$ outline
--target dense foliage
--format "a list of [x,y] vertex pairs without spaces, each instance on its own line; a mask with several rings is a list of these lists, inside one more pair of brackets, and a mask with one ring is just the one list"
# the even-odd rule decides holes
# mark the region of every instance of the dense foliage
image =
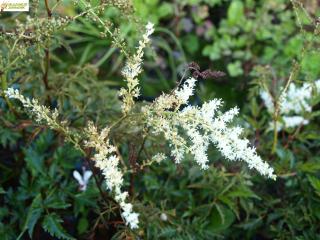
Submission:
[[[320,239],[320,138],[319,113],[320,89],[315,82],[320,76],[319,32],[319,1],[253,0],[178,0],[174,1],[142,0],[125,1],[119,0],[91,1],[92,5],[87,5],[88,1],[80,0],[75,4],[70,1],[31,1],[31,13],[0,13],[0,74],[1,79],[0,118],[0,182],[0,239]],[[168,145],[163,137],[146,138],[148,127],[139,130],[139,119],[118,123],[123,111],[118,90],[126,85],[121,72],[129,56],[135,53],[137,44],[144,32],[144,27],[149,21],[155,24],[155,31],[151,38],[151,47],[146,49],[138,103],[143,107],[164,92],[169,93],[185,75],[199,77],[200,86],[190,101],[192,105],[204,103],[213,97],[223,98],[225,110],[236,105],[240,106],[240,117],[234,123],[244,127],[246,136],[262,158],[272,166],[277,176],[276,181],[268,179],[251,170],[242,162],[228,162],[215,147],[210,147],[208,152],[209,168],[205,170],[193,163],[190,154],[177,165],[173,158],[157,163],[143,161],[160,149],[167,154]],[[127,170],[123,188],[128,189],[134,208],[140,215],[139,229],[131,229],[125,224],[119,206],[105,186],[101,172],[91,163],[92,149],[78,147],[77,139],[66,135],[64,127],[57,131],[48,125],[32,121],[19,102],[8,98],[4,93],[9,86],[20,90],[24,96],[35,98],[42,104],[59,111],[61,122],[69,126],[74,137],[82,133],[87,122],[91,121],[100,128],[117,122],[109,134],[113,145],[120,146],[117,150],[122,164]],[[311,110],[302,107],[299,113],[305,121],[289,127],[281,111],[284,95],[293,86],[298,89],[307,83],[309,94],[305,99]],[[94,173],[87,183],[74,175],[76,170],[82,177],[88,169]],[[262,90],[271,94],[271,108],[262,96]],[[218,77],[204,75],[205,69],[211,69]],[[297,102],[296,108],[300,107],[301,102]]]

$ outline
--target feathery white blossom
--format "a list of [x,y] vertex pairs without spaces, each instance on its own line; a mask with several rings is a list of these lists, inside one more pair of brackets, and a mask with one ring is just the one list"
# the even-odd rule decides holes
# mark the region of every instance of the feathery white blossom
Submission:
[[204,169],[208,168],[208,161],[207,151],[210,143],[214,144],[223,155],[230,160],[241,160],[247,162],[249,168],[255,169],[261,174],[273,179],[276,177],[273,172],[272,168],[257,155],[255,148],[249,146],[249,140],[241,138],[242,128],[230,126],[230,124],[239,111],[238,108],[233,108],[224,113],[219,113],[218,110],[222,103],[220,99],[215,99],[203,104],[201,107],[195,106],[187,106],[180,110],[181,104],[187,104],[189,97],[193,95],[193,91],[196,80],[190,77],[180,89],[175,91],[173,95],[164,94],[154,101],[154,105],[148,106],[143,109],[146,118],[146,122],[153,130],[154,134],[162,134],[169,143],[171,149],[171,153],[177,163],[179,163],[187,153],[194,155],[195,161]]
[[181,88],[177,90],[174,91],[175,95],[180,102],[182,104],[186,104],[188,103],[188,99],[194,94],[194,89],[196,82],[197,81],[193,78],[188,78],[190,79],[187,79]]
[[174,107],[178,109],[181,105],[188,104],[188,100],[194,93],[194,89],[196,81],[194,78],[190,78],[185,81],[185,82],[182,87],[179,88],[181,89],[177,89],[172,93],[174,94],[163,94],[156,98],[152,107],[154,111],[162,111],[166,109],[170,109],[170,108]]
[[93,159],[95,163],[95,166],[99,168],[104,176],[108,190],[112,191],[115,195],[115,199],[119,204],[122,209],[122,216],[125,220],[126,224],[132,229],[138,228],[138,224],[139,222],[138,218],[139,214],[135,213],[132,208],[132,204],[126,203],[126,199],[128,195],[127,191],[122,193],[121,188],[123,184],[123,174],[119,167],[119,157],[115,154],[116,150],[114,146],[110,144],[108,137],[109,132],[110,128],[104,128],[99,134],[96,127],[90,122],[86,130],[89,140],[85,143],[87,147],[91,147],[95,149],[96,153],[94,154]]
[[165,154],[161,153],[158,153],[152,157],[152,162],[154,162],[161,163],[164,159],[165,161],[166,157]]
[[[306,125],[309,124],[309,120],[307,120],[300,116],[283,116],[284,125],[285,125],[284,127],[288,128],[292,128],[296,126],[302,125]],[[283,124],[279,123],[281,124],[280,126]]]
[[[318,80],[313,83],[304,83],[300,88],[293,83],[290,84],[286,92],[284,92],[280,98],[280,116],[282,116],[282,122],[278,121],[277,125],[278,132],[284,128],[293,128],[300,125],[306,125],[310,122],[302,116],[303,112],[312,112],[312,107],[310,101],[313,97],[312,93],[314,89],[319,95],[320,89],[320,80]],[[273,115],[274,109],[274,102],[270,94],[266,91],[261,91],[260,95],[269,113]],[[270,129],[273,129],[272,123],[270,123]]]
[[144,49],[150,41],[150,36],[154,31],[154,25],[149,22],[146,26],[146,31],[143,35],[142,40],[139,41],[139,45],[136,52],[132,58],[128,59],[126,64],[123,70],[122,69],[122,74],[125,78],[127,84],[127,88],[122,88],[120,91],[120,95],[123,99],[123,103],[122,108],[123,112],[125,113],[129,112],[132,107],[134,103],[133,99],[139,97],[140,95],[139,81],[137,77],[141,73],[142,69],[141,67],[143,60],[144,53]]
[[37,99],[30,99],[25,97],[21,94],[20,93],[18,89],[8,88],[4,93],[8,98],[15,99],[19,100],[22,104],[24,108],[28,109],[29,113],[34,117],[36,122],[40,123],[44,122],[47,123],[49,127],[53,129],[59,127],[59,124],[57,119],[58,117],[58,112],[56,108],[52,111],[48,108],[40,104],[39,103]]

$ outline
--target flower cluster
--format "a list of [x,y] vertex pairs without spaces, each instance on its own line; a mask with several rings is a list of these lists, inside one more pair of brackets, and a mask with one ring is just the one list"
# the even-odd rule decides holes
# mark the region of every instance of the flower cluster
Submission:
[[140,92],[138,76],[142,70],[141,65],[143,60],[144,50],[146,46],[150,41],[150,36],[154,31],[154,25],[149,22],[146,26],[146,31],[143,36],[142,40],[139,41],[139,45],[137,51],[132,58],[128,58],[126,65],[122,71],[122,73],[125,78],[127,84],[127,88],[122,88],[120,91],[120,95],[123,99],[122,109],[124,113],[128,113],[132,107],[134,103],[134,98],[140,97]]
[[60,123],[58,121],[58,114],[57,108],[52,111],[48,108],[42,105],[40,105],[37,99],[30,99],[25,97],[21,94],[20,93],[18,89],[9,88],[5,91],[5,95],[9,98],[18,100],[22,103],[23,107],[27,109],[34,118],[37,123],[46,123],[50,128],[55,129],[60,127]]
[[[300,87],[299,87],[292,83],[289,86],[286,92],[281,95],[280,100],[280,112],[279,112],[282,117],[282,121],[277,123],[277,130],[279,131],[285,128],[293,128],[300,125],[306,125],[310,122],[301,115],[305,112],[312,112],[312,107],[310,101],[313,95],[312,92],[314,90],[319,93],[320,91],[320,80],[316,80],[313,84],[309,83],[305,83]],[[265,106],[266,106],[269,113],[272,115],[275,110],[274,101],[272,97],[267,91],[261,91],[260,96],[264,102]]]
[[173,94],[162,94],[152,105],[144,107],[143,111],[146,119],[146,124],[153,129],[153,133],[157,135],[162,134],[168,142],[171,149],[171,154],[178,164],[188,153],[194,155],[195,161],[204,169],[208,168],[208,161],[207,151],[210,143],[214,144],[227,159],[232,160],[242,160],[248,163],[249,167],[255,169],[262,174],[270,178],[275,178],[272,168],[257,155],[255,148],[249,146],[249,140],[240,138],[242,130],[239,126],[233,127],[229,125],[238,112],[238,108],[233,108],[223,114],[218,111],[223,102],[219,99],[214,99],[205,103],[201,107],[195,106],[187,106],[181,109],[181,106],[187,104],[189,99],[193,94],[196,81],[193,77],[185,81],[181,88],[174,91]]
[[138,227],[139,220],[138,219],[139,214],[133,212],[132,205],[131,203],[126,203],[126,199],[129,193],[121,191],[121,187],[123,183],[123,174],[119,167],[119,157],[115,154],[116,150],[116,147],[110,144],[108,137],[110,129],[106,127],[99,133],[96,127],[90,122],[85,130],[86,134],[89,138],[85,143],[86,146],[94,148],[96,152],[93,157],[93,161],[95,162],[95,166],[99,168],[104,176],[108,190],[114,192],[115,196],[115,199],[119,204],[123,211],[122,215],[125,220],[126,224],[130,226],[131,229],[134,229]]

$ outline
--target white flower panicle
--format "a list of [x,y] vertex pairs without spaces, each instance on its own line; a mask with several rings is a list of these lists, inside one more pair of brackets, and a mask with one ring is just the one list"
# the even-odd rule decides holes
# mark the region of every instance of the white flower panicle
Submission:
[[155,162],[160,163],[166,159],[166,158],[165,154],[161,153],[158,153],[152,157],[152,162]]
[[121,188],[123,184],[123,174],[119,167],[119,157],[115,154],[116,150],[115,146],[111,145],[108,136],[110,128],[105,128],[99,133],[97,129],[93,124],[94,123],[89,123],[86,132],[89,137],[85,144],[88,147],[94,148],[96,152],[93,157],[96,166],[101,170],[106,182],[107,189],[115,194],[115,199],[119,204],[123,211],[122,215],[125,220],[126,224],[132,229],[138,228],[138,224],[139,222],[138,218],[139,214],[135,213],[132,208],[132,204],[126,203],[126,199],[129,193],[125,192],[121,192]]
[[40,123],[45,122],[49,127],[53,129],[59,127],[58,118],[58,114],[57,108],[52,111],[48,108],[42,105],[40,105],[37,99],[30,99],[25,97],[21,94],[20,93],[18,89],[8,88],[5,92],[5,94],[8,98],[15,99],[19,100],[22,104],[24,108],[26,108],[29,112],[35,119],[36,122]]
[[185,81],[185,82],[181,88],[174,91],[173,90],[173,94],[163,94],[156,98],[152,107],[154,111],[161,111],[167,109],[173,108],[178,109],[181,105],[188,104],[188,101],[190,97],[194,94],[194,89],[196,81],[194,78],[190,78]]
[[[300,116],[283,116],[283,118],[282,118],[285,124],[286,125],[282,127],[292,128],[300,125],[305,125],[309,124],[309,120],[307,120]],[[280,126],[283,124],[279,123],[281,124]]]
[[270,113],[273,113],[274,111],[274,103],[272,98],[268,92],[263,90],[264,91],[260,91],[260,96],[264,103],[264,104]]
[[273,179],[276,177],[273,172],[272,168],[257,155],[255,148],[249,146],[249,140],[241,138],[242,129],[239,127],[233,127],[229,125],[239,111],[238,108],[233,108],[224,113],[219,113],[217,109],[222,105],[222,101],[218,99],[214,99],[204,104],[200,107],[196,106],[187,106],[180,110],[181,105],[188,103],[189,97],[193,95],[194,88],[196,81],[194,78],[189,78],[180,89],[175,91],[173,95],[163,94],[154,101],[154,105],[148,106],[143,109],[148,126],[152,128],[155,134],[162,134],[168,142],[171,149],[171,153],[178,164],[187,154],[193,155],[196,162],[204,169],[208,168],[208,160],[207,151],[210,143],[214,144],[223,155],[230,160],[241,160],[247,162],[250,168],[255,169],[261,174]]
[[190,78],[186,80],[182,87],[174,92],[177,99],[179,100],[180,104],[188,104],[188,101],[190,97],[194,94],[194,88],[196,83],[196,79],[192,78]]
[[122,73],[125,78],[127,84],[127,88],[122,88],[120,91],[120,95],[123,99],[122,109],[124,113],[128,113],[132,107],[134,103],[134,98],[140,97],[140,92],[138,76],[142,70],[141,66],[143,61],[144,49],[150,41],[150,36],[154,31],[154,25],[149,22],[146,26],[146,31],[143,36],[142,40],[139,41],[139,45],[136,52],[132,58],[128,59],[126,65],[122,71]]
[[[293,128],[302,125],[306,125],[310,122],[301,115],[305,112],[312,112],[312,107],[310,102],[313,96],[312,92],[314,89],[318,95],[320,92],[320,80],[316,80],[313,84],[309,83],[305,83],[300,87],[299,87],[293,83],[290,84],[286,92],[281,95],[280,100],[280,116],[282,116],[282,121],[277,122],[277,130],[279,131],[286,128]],[[261,91],[260,96],[264,103],[269,113],[273,114],[275,108],[273,99],[267,91]],[[272,122],[270,127],[272,129]]]

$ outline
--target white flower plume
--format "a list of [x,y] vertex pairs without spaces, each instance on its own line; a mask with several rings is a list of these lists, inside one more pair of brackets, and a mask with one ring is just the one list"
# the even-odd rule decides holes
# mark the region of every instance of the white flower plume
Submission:
[[25,97],[20,93],[18,89],[8,88],[4,93],[8,98],[15,99],[19,100],[22,104],[24,108],[28,109],[29,113],[34,117],[36,122],[40,123],[44,122],[47,123],[50,128],[55,128],[59,126],[58,119],[57,121],[58,116],[58,112],[57,109],[51,110],[48,108],[42,105],[40,105],[37,99],[30,99]]
[[[277,131],[288,128],[293,128],[302,125],[306,125],[310,122],[301,115],[305,112],[312,112],[311,100],[313,96],[312,92],[314,89],[318,95],[320,92],[320,80],[316,80],[313,84],[309,83],[305,83],[300,87],[299,87],[293,83],[290,84],[286,92],[282,94],[280,101],[280,114],[283,118],[277,124]],[[274,102],[271,95],[266,91],[261,91],[260,96],[264,103],[269,113],[273,115],[274,109]],[[272,129],[272,123],[270,123],[270,129]]]
[[126,65],[122,71],[122,74],[125,78],[128,87],[120,89],[120,95],[123,99],[122,109],[124,113],[128,113],[132,107],[134,103],[134,98],[140,97],[140,92],[138,76],[142,70],[141,66],[143,61],[144,49],[150,41],[150,36],[154,31],[154,25],[149,22],[146,26],[146,30],[143,35],[142,40],[139,41],[139,45],[136,52],[132,58],[128,59]]
[[249,140],[241,138],[242,128],[231,126],[232,121],[239,111],[238,108],[233,108],[224,113],[217,112],[223,102],[217,98],[205,103],[200,107],[196,106],[187,106],[180,110],[181,106],[188,103],[189,97],[193,95],[196,79],[190,78],[185,82],[183,86],[172,94],[164,94],[157,98],[154,103],[155,106],[152,105],[143,109],[146,116],[146,124],[153,129],[154,134],[162,134],[169,143],[171,150],[171,154],[178,164],[186,154],[192,154],[196,162],[204,169],[208,168],[208,160],[207,151],[210,143],[214,144],[222,154],[226,158],[233,161],[237,160],[241,160],[246,162],[250,168],[255,169],[261,174],[270,178],[275,179],[273,169],[257,155],[255,148],[249,146]]
[[93,124],[94,123],[89,123],[86,130],[89,140],[85,143],[87,147],[91,147],[95,149],[96,153],[94,154],[93,159],[95,163],[95,166],[99,168],[104,176],[106,184],[108,190],[113,192],[115,195],[115,199],[119,204],[123,211],[122,216],[127,224],[132,229],[138,228],[138,224],[139,222],[138,218],[139,214],[133,212],[132,205],[131,203],[125,203],[128,196],[128,192],[122,192],[121,188],[123,184],[123,174],[119,166],[119,157],[115,154],[116,150],[115,146],[111,145],[108,136],[110,128],[105,128],[99,133],[97,129]]

